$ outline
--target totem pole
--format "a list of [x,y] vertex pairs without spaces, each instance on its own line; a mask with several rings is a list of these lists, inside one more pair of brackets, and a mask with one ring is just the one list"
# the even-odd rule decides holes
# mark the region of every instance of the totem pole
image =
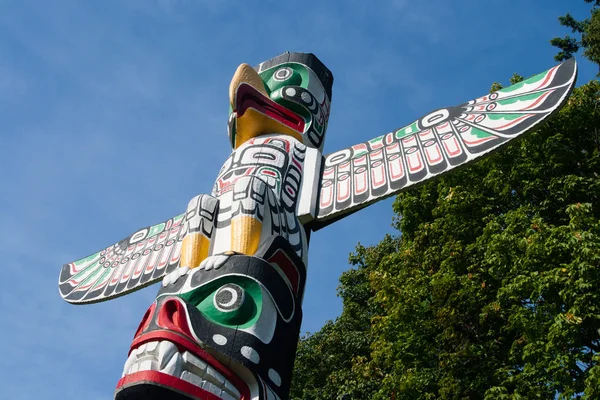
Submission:
[[287,399],[302,315],[301,307],[306,276],[309,233],[406,188],[469,163],[533,129],[564,104],[576,80],[576,63],[572,59],[522,82],[457,106],[439,109],[402,128],[323,157],[322,150],[329,116],[333,75],[313,54],[285,53],[253,68],[243,63],[234,74],[229,91],[231,109],[228,124],[229,137],[233,151],[220,170],[211,194],[198,195],[189,202],[186,212],[164,222],[138,230],[121,241],[86,258],[64,265],[59,278],[59,292],[68,303],[81,304],[99,302],[121,296],[162,280],[156,299],[144,316],[136,332],[114,398],[119,399],[169,400],[176,399]]

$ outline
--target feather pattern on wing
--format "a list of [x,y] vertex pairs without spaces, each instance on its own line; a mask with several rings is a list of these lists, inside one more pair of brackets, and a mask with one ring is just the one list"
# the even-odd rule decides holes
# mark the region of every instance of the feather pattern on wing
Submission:
[[139,230],[119,242],[85,258],[63,265],[59,279],[59,292],[64,299],[71,303],[91,303],[103,301],[118,297],[137,290],[154,283],[179,266],[182,242],[185,235],[185,225],[184,220],[185,214],[181,214],[157,225],[150,226]]
[[321,177],[317,219],[312,228],[318,229],[374,202],[393,195],[406,188],[466,164],[500,147],[512,139],[531,131],[564,104],[575,83],[577,71],[575,60],[571,59],[531,78],[457,106],[436,110],[408,125],[384,135],[325,156],[324,168]]

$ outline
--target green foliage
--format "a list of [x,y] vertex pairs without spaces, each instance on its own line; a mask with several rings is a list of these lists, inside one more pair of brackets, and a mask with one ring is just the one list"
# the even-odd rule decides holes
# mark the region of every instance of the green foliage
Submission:
[[600,65],[600,11],[598,8],[600,1],[596,0],[585,0],[586,3],[592,4],[591,14],[589,18],[579,21],[574,18],[571,14],[567,13],[566,15],[559,17],[559,23],[563,26],[568,27],[576,37],[566,35],[562,38],[558,37],[551,39],[550,43],[560,50],[555,56],[556,61],[563,61],[572,57],[581,49],[584,49],[583,55],[591,61]]
[[575,90],[564,109],[537,132],[474,165],[399,195],[394,205],[395,225],[403,234],[398,238],[386,237],[379,245],[368,248],[359,245],[349,261],[356,267],[342,274],[339,292],[345,305],[342,315],[315,334],[301,339],[294,379],[293,399],[336,399],[347,393],[354,399],[504,399],[600,398],[600,217],[600,137],[599,82],[592,82]]
[[[368,368],[382,371],[385,377],[375,398],[388,398],[395,391],[397,399],[458,398],[480,399],[516,398],[572,398],[583,391],[591,399],[597,391],[598,360],[600,319],[600,229],[600,181],[598,177],[600,154],[596,128],[600,115],[596,108],[600,86],[594,82],[576,90],[568,104],[552,122],[527,138],[474,166],[398,196],[393,209],[400,217],[396,223],[402,234],[399,252],[390,255],[369,276],[376,294],[374,303],[386,312],[372,319],[372,361]],[[427,211],[414,209],[417,202]]]
[[[299,344],[292,389],[292,399],[374,399],[587,399],[600,399],[600,218],[600,108],[600,82],[593,81],[575,90],[564,109],[537,131],[484,160],[399,195],[394,204],[394,225],[402,234],[397,237],[386,236],[380,244],[367,248],[359,245],[349,259],[354,268],[342,274],[338,291],[344,306],[342,315],[314,334],[303,337]],[[557,43],[566,57],[582,48],[587,58],[598,63],[600,52],[600,0],[584,0],[594,6],[589,20],[576,21],[568,14],[559,21],[582,38]],[[514,73],[510,83],[520,82],[524,78]],[[501,89],[503,85],[494,82],[492,91]]]
[[344,393],[354,399],[369,398],[369,394],[378,389],[377,379],[369,379],[364,365],[370,358],[371,334],[369,330],[370,322],[375,314],[375,309],[370,303],[374,295],[369,279],[371,266],[378,264],[382,257],[396,250],[397,240],[388,235],[377,246],[366,248],[359,244],[355,253],[350,256],[350,262],[355,268],[347,271],[342,274],[338,291],[343,300],[343,312],[334,322],[330,321],[317,333],[302,337],[299,342],[291,392],[291,399],[329,400],[341,398]]

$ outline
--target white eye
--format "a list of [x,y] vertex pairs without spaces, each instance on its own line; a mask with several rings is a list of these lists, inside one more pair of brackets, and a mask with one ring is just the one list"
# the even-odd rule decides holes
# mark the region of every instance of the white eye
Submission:
[[284,81],[291,77],[293,73],[292,69],[288,67],[278,69],[273,76],[274,80],[279,81]]

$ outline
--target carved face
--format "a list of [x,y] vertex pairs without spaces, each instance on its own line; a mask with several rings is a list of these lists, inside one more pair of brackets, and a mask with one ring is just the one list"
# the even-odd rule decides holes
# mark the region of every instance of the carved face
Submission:
[[264,134],[274,133],[287,134],[296,138],[308,146],[322,150],[330,111],[331,87],[333,79],[330,71],[312,54],[286,53],[261,64],[254,70],[244,64],[238,68],[230,86],[230,102],[229,135],[234,149],[252,137]]
[[261,258],[241,255],[230,256],[225,263],[217,268],[208,266],[191,270],[181,269],[180,276],[163,285],[154,303],[147,312],[136,333],[125,368],[125,375],[118,383],[116,399],[149,398],[148,393],[165,398],[190,399],[278,399],[287,397],[301,320],[300,300],[305,277],[301,261],[280,237],[264,246]]

